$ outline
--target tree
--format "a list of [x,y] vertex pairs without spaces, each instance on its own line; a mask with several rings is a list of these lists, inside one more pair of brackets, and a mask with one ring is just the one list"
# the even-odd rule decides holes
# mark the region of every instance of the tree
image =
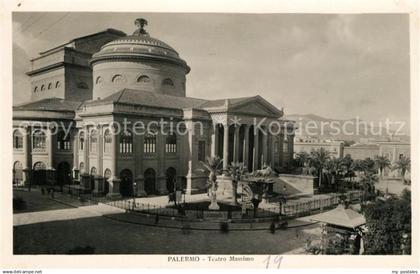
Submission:
[[320,189],[322,185],[322,180],[324,169],[326,163],[330,158],[330,152],[325,149],[321,147],[321,148],[317,150],[311,151],[310,155],[310,159],[309,162],[311,167],[314,167],[317,171],[318,176],[319,174],[318,183]]
[[411,192],[405,189],[400,197],[396,198],[391,198],[382,200],[378,199],[374,203],[367,205],[364,212],[366,220],[367,232],[364,237],[365,243],[365,253],[370,254],[379,254],[383,255],[390,254],[411,254]]
[[403,183],[405,183],[405,179],[404,178],[407,171],[410,171],[411,167],[411,162],[410,158],[403,156],[396,162],[395,163],[393,168],[401,171],[401,179]]
[[353,185],[352,180],[355,175],[354,165],[354,161],[349,153],[342,158],[342,164],[344,175],[345,178],[349,178],[350,180],[351,185],[353,188]]
[[341,177],[344,171],[343,164],[341,159],[333,158],[326,161],[324,169],[326,173],[331,185],[336,189],[338,188],[337,185],[337,179],[339,180]]
[[296,161],[299,167],[305,167],[308,163],[310,156],[310,154],[305,151],[303,151],[296,153],[295,156]]
[[391,167],[391,163],[389,159],[387,157],[383,156],[376,156],[374,161],[379,170],[379,177],[382,178],[383,176],[383,172],[385,168],[387,168]]
[[217,192],[217,175],[221,173],[222,169],[222,165],[223,161],[220,157],[216,156],[217,157],[207,157],[205,162],[201,162],[205,169],[204,171],[209,173],[208,174],[208,183],[211,190],[210,193],[211,203],[209,207],[209,209],[214,210],[218,210],[219,208],[217,201],[216,190]]
[[232,182],[232,189],[233,205],[237,205],[237,191],[238,183],[241,179],[242,176],[246,174],[246,168],[243,163],[236,162],[232,162],[230,166],[228,166],[228,174],[231,178]]
[[375,197],[375,184],[378,180],[378,178],[376,173],[368,172],[367,173],[363,173],[363,174],[361,177],[360,183],[362,184],[363,192],[363,201],[370,200]]

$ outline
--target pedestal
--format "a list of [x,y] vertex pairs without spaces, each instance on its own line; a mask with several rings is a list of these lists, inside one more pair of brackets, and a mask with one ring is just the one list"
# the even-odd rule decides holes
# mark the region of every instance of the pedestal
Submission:
[[158,186],[158,191],[160,195],[166,195],[170,192],[167,190],[166,183],[166,177],[165,175],[161,175],[157,178]]
[[136,192],[137,197],[143,197],[147,196],[147,194],[144,190],[144,180],[143,176],[140,175],[140,176],[135,179],[136,184],[137,188],[137,194]]
[[121,198],[121,195],[119,191],[120,179],[116,178],[117,177],[113,177],[109,179],[108,178],[109,186],[109,191],[107,195],[105,195],[109,198]]
[[208,209],[211,210],[219,210],[220,208],[218,204],[217,205],[217,200],[216,191],[214,190],[210,192],[212,193],[210,195],[211,203],[212,204],[210,204]]

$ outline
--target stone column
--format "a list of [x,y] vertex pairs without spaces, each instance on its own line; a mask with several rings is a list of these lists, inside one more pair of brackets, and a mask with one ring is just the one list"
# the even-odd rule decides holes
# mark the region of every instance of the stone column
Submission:
[[134,134],[134,141],[135,143],[134,148],[135,166],[136,174],[136,178],[134,179],[136,184],[137,196],[147,196],[147,194],[144,189],[143,163],[144,147],[144,134],[140,133],[142,134]]
[[157,175],[158,190],[159,194],[164,195],[168,193],[168,191],[166,187],[165,160],[166,156],[166,135],[163,134],[162,130],[161,128],[159,133],[158,131],[157,145],[158,161],[158,177]]
[[239,160],[239,156],[240,150],[239,152],[240,132],[240,127],[239,125],[235,125],[234,132],[234,147],[233,151],[234,155],[233,156],[233,160],[234,162],[238,162]]
[[23,170],[26,170],[23,175],[24,176],[23,180],[25,185],[29,185],[30,184],[32,168],[32,148],[31,137],[32,133],[31,131],[31,127],[27,126],[29,127],[24,127],[23,134],[23,146],[25,158],[25,160],[23,163]]
[[54,166],[53,164],[54,146],[54,139],[52,134],[52,130],[48,124],[47,129],[47,148],[48,160],[48,164],[47,168],[52,170]]
[[268,132],[265,127],[264,130],[262,133],[262,154],[263,154],[261,166],[262,168],[264,165],[268,165]]
[[187,143],[189,147],[187,156],[188,162],[188,172],[186,177],[187,179],[186,192],[187,194],[191,194],[193,190],[193,182],[196,176],[195,171],[195,163],[197,160],[197,154],[196,152],[197,148],[197,144],[195,140],[194,133],[195,128],[192,126],[194,125],[193,121],[187,121],[186,123],[186,127],[188,132],[187,139]]
[[89,169],[90,164],[89,163],[90,145],[90,134],[88,126],[87,128],[86,126],[84,131],[85,133],[84,156],[85,172],[85,173],[89,173],[90,167]]
[[258,128],[254,128],[254,147],[253,160],[253,164],[252,171],[258,170],[258,164],[260,160],[259,153],[259,132]]
[[118,136],[119,135],[115,134],[115,128],[112,133],[112,143],[111,156],[112,168],[111,173],[112,171],[112,176],[108,179],[109,187],[109,191],[107,195],[107,197],[113,198],[117,197],[117,198],[121,197],[119,190],[120,179],[118,179],[118,151],[119,143]]
[[279,140],[278,145],[279,164],[280,167],[283,167],[284,165],[284,153],[283,149],[284,137],[284,133],[280,133],[278,139]]
[[73,132],[72,137],[73,143],[72,141],[73,147],[73,167],[72,172],[73,170],[73,177],[72,175],[73,181],[73,183],[76,179],[78,182],[79,166],[79,151],[78,131],[76,127],[72,132]]
[[229,125],[227,124],[224,125],[224,135],[223,142],[224,140],[223,149],[223,168],[225,174],[225,170],[227,170],[229,163],[229,142]]
[[218,137],[219,129],[218,124],[214,124],[213,127],[213,131],[211,137],[211,157],[219,156],[218,153],[218,143],[219,139]]
[[[248,167],[249,155],[249,131],[250,127],[249,125],[245,125],[244,128],[244,136],[243,155],[243,159],[244,165]],[[250,168],[252,168],[251,166]]]

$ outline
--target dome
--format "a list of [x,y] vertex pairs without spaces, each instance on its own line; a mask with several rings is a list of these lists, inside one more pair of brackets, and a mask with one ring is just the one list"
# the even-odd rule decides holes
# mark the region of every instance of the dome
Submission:
[[134,24],[139,28],[131,35],[119,38],[108,43],[101,47],[100,51],[94,54],[90,62],[92,66],[95,62],[118,60],[144,60],[165,62],[181,66],[185,69],[187,74],[190,70],[190,69],[186,62],[180,58],[176,50],[167,44],[155,38],[151,37],[143,27],[147,25],[147,21],[143,19],[137,19]]

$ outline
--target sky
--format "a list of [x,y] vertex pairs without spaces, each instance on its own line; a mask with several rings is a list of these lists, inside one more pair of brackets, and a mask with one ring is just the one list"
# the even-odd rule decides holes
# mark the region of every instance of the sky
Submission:
[[160,39],[175,48],[192,69],[187,76],[187,96],[209,99],[260,95],[279,108],[284,107],[285,114],[314,114],[329,118],[348,119],[359,117],[364,120],[377,122],[388,118],[394,121],[404,121],[409,124],[410,100],[409,17],[402,14],[265,14],[131,13],[13,13],[13,50],[14,104],[28,101],[30,97],[29,77],[24,74],[29,69],[29,61],[40,52],[66,42],[74,38],[111,28],[118,29],[130,34],[135,30],[134,21],[137,17],[148,19],[147,30],[152,37]]

